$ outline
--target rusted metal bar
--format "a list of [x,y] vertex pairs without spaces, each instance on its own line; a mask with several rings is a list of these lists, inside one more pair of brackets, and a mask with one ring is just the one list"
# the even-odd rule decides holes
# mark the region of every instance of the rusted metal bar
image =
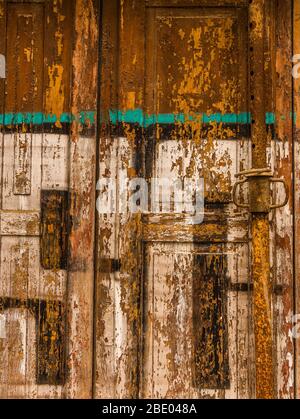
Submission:
[[[269,213],[267,209],[261,212],[252,212],[252,272],[254,288],[253,298],[254,310],[255,349],[256,371],[256,398],[261,399],[269,399],[274,398],[273,340],[272,333],[272,312],[271,308],[272,286],[270,279],[270,250]],[[259,169],[267,166],[267,140],[265,120],[265,87],[264,64],[264,40],[265,0],[253,0],[249,6],[250,42],[250,80],[251,90],[252,138],[252,168]],[[266,177],[261,183],[269,182]]]

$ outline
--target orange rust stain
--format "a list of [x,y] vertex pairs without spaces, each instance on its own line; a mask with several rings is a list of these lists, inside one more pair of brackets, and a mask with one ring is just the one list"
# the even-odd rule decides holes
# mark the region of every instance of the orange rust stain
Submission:
[[252,267],[253,271],[254,293],[254,314],[255,336],[256,375],[257,399],[272,399],[274,395],[273,368],[272,323],[271,300],[272,286],[270,278],[269,245],[269,225],[268,216],[264,215],[255,215],[252,222],[252,238],[253,260]]
[[64,97],[63,74],[64,70],[62,65],[56,64],[48,67],[48,77],[49,81],[48,86],[46,90],[46,112],[47,112],[53,115],[56,115],[57,119],[56,126],[61,128],[61,123],[59,122],[59,118],[64,110],[64,103],[65,99]]
[[[169,106],[177,113],[182,113],[187,116],[185,123],[178,122],[175,130],[172,135],[172,139],[180,141],[184,150],[188,150],[193,140],[193,152],[189,163],[185,169],[184,175],[188,177],[204,177],[210,188],[206,193],[206,198],[210,200],[229,200],[232,180],[230,170],[233,162],[227,150],[222,154],[216,154],[216,139],[234,138],[236,133],[230,128],[214,122],[209,123],[209,129],[203,135],[203,127],[202,118],[198,114],[199,110],[203,110],[208,114],[217,112],[222,113],[233,113],[237,111],[236,106],[237,101],[240,97],[236,75],[227,75],[225,80],[221,74],[214,74],[214,62],[219,60],[221,55],[230,57],[229,61],[232,66],[237,65],[237,54],[231,54],[236,43],[235,20],[229,17],[221,20],[206,19],[204,27],[179,28],[177,32],[179,36],[178,45],[184,40],[186,47],[184,52],[174,58],[174,65],[168,65],[168,85],[173,85]],[[161,110],[161,103],[168,88],[158,74],[157,81],[157,111]],[[169,18],[160,18],[161,24],[173,29],[173,20]],[[209,39],[216,48],[210,48],[210,54],[207,59],[207,49],[203,50]],[[220,85],[217,96],[213,84],[216,77],[220,77]],[[196,166],[197,156],[203,163],[201,168]],[[177,158],[177,163],[173,161],[173,168],[182,162]],[[193,115],[193,122],[187,117]],[[220,168],[228,169],[220,172]]]
[[63,50],[63,35],[61,31],[56,31],[55,36],[55,38],[57,42],[57,55],[59,58],[62,54]]
[[[76,31],[76,42],[74,47],[73,60],[72,64],[76,71],[73,84],[73,101],[72,112],[75,116],[84,109],[92,109],[96,106],[95,85],[97,78],[98,65],[96,60],[89,53],[89,49],[93,50],[97,47],[98,37],[98,24],[93,2],[92,0],[78,0],[76,3],[76,19],[75,23]],[[76,143],[78,139],[78,135],[82,128],[79,123],[75,121],[72,128],[72,141]],[[89,71],[90,77],[84,77],[86,71],[86,67],[90,69]],[[81,47],[88,42],[90,48],[84,48]],[[85,83],[84,88],[82,85],[83,78]]]
[[135,109],[136,99],[136,94],[133,90],[133,92],[128,92],[127,95],[127,99],[126,104],[127,102],[127,108],[128,110],[132,110]]
[[[300,2],[295,0],[294,4],[295,10],[294,9],[295,16],[294,21],[295,19],[294,26],[294,53],[295,53],[299,54],[300,50]],[[298,130],[300,127],[300,116],[299,118],[300,112],[300,78],[294,80],[295,86],[295,107],[294,111],[296,116],[296,126]]]
[[33,49],[31,48],[25,48],[24,50],[24,54],[26,57],[26,59],[28,63],[32,62],[33,58]]

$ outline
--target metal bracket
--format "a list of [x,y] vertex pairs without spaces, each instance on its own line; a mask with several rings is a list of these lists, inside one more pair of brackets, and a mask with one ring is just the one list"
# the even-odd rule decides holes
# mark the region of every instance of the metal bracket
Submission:
[[[236,178],[241,178],[234,186],[233,191],[233,201],[236,206],[240,208],[248,209],[250,213],[268,213],[272,210],[284,207],[288,203],[289,197],[289,189],[284,179],[274,178],[270,168],[263,168],[261,169],[253,169],[236,174]],[[280,183],[284,184],[285,198],[282,203],[272,203],[271,190],[271,184],[275,184]],[[248,204],[240,203],[238,199],[238,193],[239,187],[247,183],[249,186],[249,195]]]

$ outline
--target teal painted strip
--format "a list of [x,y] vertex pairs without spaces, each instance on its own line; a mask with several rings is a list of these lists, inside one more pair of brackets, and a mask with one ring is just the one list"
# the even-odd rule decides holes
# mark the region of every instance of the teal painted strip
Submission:
[[130,123],[136,123],[142,126],[144,122],[144,115],[142,110],[140,109],[137,109],[133,110],[129,110],[124,112],[116,110],[112,110],[109,112],[110,118],[110,122],[114,125],[115,125],[119,122]]
[[[237,113],[231,113],[225,114],[217,113],[209,115],[200,113],[195,115],[186,115],[182,113],[174,114],[170,113],[150,114],[144,114],[143,109],[136,109],[126,111],[114,110],[110,110],[109,115],[109,120],[111,124],[116,125],[123,122],[124,123],[137,124],[146,128],[157,123],[160,124],[166,124],[183,123],[187,121],[196,121],[200,120],[204,123],[208,124],[212,122],[230,124],[249,124],[251,121],[251,114],[247,112]],[[41,125],[44,123],[56,124],[57,120],[56,115],[52,115],[44,114],[40,112],[34,113],[12,113],[0,114],[0,125],[4,126],[28,124]],[[82,124],[88,124],[92,125],[96,123],[96,111],[82,111],[76,116],[69,113],[63,113],[59,120],[62,123],[70,123],[76,121]],[[266,115],[266,124],[275,124],[276,120],[275,114],[268,112]],[[295,123],[297,117],[295,114],[290,114]],[[101,117],[101,122],[104,122]]]
[[60,118],[60,122],[63,123],[70,123],[74,120],[73,116],[69,113],[63,113]]
[[156,123],[161,124],[166,124],[183,123],[187,121],[196,121],[200,120],[204,123],[213,123],[211,122],[233,124],[238,123],[243,124],[250,123],[251,119],[250,113],[228,114],[224,114],[218,113],[210,115],[203,114],[193,115],[188,116],[183,114],[184,113],[174,114],[169,113],[163,114],[154,114],[150,115],[146,114],[144,115],[142,110],[137,110],[123,112],[119,111],[110,111],[110,122],[115,125],[119,122],[120,123],[136,123],[146,128],[147,127]]
[[274,124],[276,119],[275,114],[273,113],[266,113],[266,124]]

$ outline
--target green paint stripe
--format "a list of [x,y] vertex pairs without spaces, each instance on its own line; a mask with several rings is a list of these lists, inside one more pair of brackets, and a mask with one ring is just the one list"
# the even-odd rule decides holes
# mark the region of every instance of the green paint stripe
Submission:
[[147,127],[156,123],[164,125],[178,123],[183,123],[187,121],[200,121],[204,123],[210,123],[215,122],[219,123],[234,124],[238,123],[243,124],[251,123],[251,116],[248,112],[236,114],[224,114],[218,113],[210,115],[202,114],[201,113],[194,115],[186,115],[182,113],[176,114],[151,114],[153,115],[144,114],[141,109],[122,111],[109,111],[110,122],[114,125],[118,123],[136,123],[143,127]]
[[[109,119],[111,124],[116,125],[119,123],[124,123],[137,124],[145,128],[155,124],[171,125],[177,123],[184,123],[188,121],[200,121],[206,124],[215,122],[229,124],[249,124],[251,121],[251,114],[247,112],[237,113],[231,113],[225,114],[217,113],[209,115],[205,114],[186,115],[182,113],[174,114],[170,113],[152,114],[146,114],[140,109],[126,111],[112,110],[109,113]],[[58,120],[56,116],[37,112],[35,113],[12,113],[0,114],[0,126],[6,126],[27,124],[40,125],[48,123],[55,124]],[[82,124],[88,124],[93,125],[96,121],[96,111],[82,111],[76,116],[69,113],[63,113],[59,118],[59,122],[64,123],[71,123],[75,121]],[[266,113],[266,124],[275,124],[276,118],[274,113]],[[296,115],[292,114],[291,117],[296,122]],[[104,122],[101,117],[101,122]]]

